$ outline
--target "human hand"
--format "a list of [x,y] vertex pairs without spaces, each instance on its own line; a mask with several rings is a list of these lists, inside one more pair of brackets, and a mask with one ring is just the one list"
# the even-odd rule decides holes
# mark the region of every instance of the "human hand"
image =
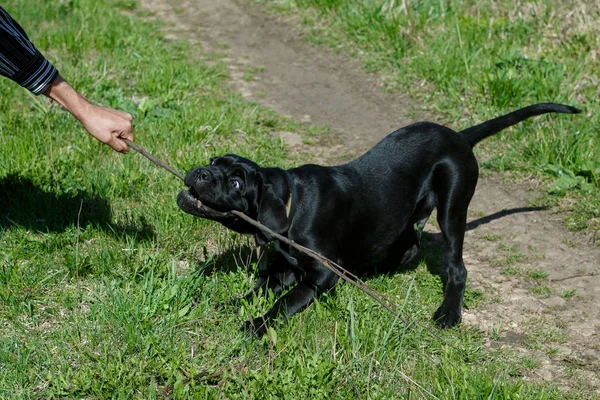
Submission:
[[128,153],[128,147],[123,138],[134,142],[134,135],[132,129],[132,118],[131,114],[111,108],[93,105],[86,98],[76,91],[59,75],[44,94],[59,103],[82,123],[85,129],[95,138],[101,142],[110,146],[116,151],[123,153]]
[[127,154],[129,148],[123,139],[134,141],[134,135],[132,129],[132,117],[129,113],[106,107],[97,106],[90,104],[85,111],[80,114],[80,118],[78,118],[86,130],[95,138],[101,142],[111,147],[116,151]]

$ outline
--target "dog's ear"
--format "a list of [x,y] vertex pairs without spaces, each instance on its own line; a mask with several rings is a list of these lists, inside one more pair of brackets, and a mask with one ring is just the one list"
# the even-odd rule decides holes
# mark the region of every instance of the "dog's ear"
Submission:
[[[258,220],[259,222],[276,232],[276,233],[283,234],[288,231],[288,216],[286,210],[286,204],[285,200],[278,196],[273,185],[274,184],[263,182],[262,190],[259,207]],[[261,246],[265,245],[273,239],[272,236],[260,231],[255,236],[257,245]]]

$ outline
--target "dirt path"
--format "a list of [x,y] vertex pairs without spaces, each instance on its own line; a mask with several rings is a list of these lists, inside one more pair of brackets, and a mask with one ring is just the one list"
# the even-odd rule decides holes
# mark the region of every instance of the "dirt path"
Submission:
[[[559,382],[568,387],[582,383],[600,391],[600,249],[588,243],[585,237],[566,231],[561,225],[560,216],[527,207],[537,192],[529,185],[506,185],[498,178],[481,179],[470,209],[470,223],[466,238],[465,263],[469,272],[469,287],[482,290],[487,301],[465,312],[463,323],[485,331],[490,346],[503,346],[530,354],[538,364],[532,377]],[[168,35],[185,38],[210,50],[228,51],[228,61],[233,87],[245,96],[301,121],[331,126],[335,145],[310,148],[319,161],[332,163],[340,158],[359,153],[393,130],[416,120],[418,106],[401,94],[384,93],[377,77],[363,74],[355,61],[309,45],[292,21],[282,21],[262,13],[260,9],[234,0],[142,0],[142,4],[161,18],[172,23]],[[296,150],[307,150],[293,133],[282,133],[284,139]],[[243,77],[251,72],[254,78],[249,80]],[[434,234],[436,227],[431,225],[427,229]]]

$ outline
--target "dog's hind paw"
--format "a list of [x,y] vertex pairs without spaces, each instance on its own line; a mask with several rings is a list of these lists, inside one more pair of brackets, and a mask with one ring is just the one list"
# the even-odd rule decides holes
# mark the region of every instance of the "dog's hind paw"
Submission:
[[433,319],[438,327],[442,329],[446,329],[451,328],[457,325],[461,320],[461,315],[460,308],[458,311],[452,308],[445,306],[442,304],[434,314]]

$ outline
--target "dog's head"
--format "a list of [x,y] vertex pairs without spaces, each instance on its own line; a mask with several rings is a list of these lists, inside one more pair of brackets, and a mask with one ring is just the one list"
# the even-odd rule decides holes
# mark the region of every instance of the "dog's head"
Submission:
[[[229,228],[242,233],[256,233],[256,229],[229,212],[235,210],[239,211],[258,221],[279,233],[285,233],[288,228],[288,213],[286,209],[286,205],[291,195],[288,178],[284,170],[272,168],[261,168],[254,162],[239,156],[229,154],[224,156],[212,158],[209,164],[203,167],[197,167],[188,172],[185,178],[185,183],[190,189],[181,191],[178,196],[177,201],[179,208],[186,212],[199,217],[217,221]],[[271,239],[261,234],[257,234],[257,241],[267,241]]]

